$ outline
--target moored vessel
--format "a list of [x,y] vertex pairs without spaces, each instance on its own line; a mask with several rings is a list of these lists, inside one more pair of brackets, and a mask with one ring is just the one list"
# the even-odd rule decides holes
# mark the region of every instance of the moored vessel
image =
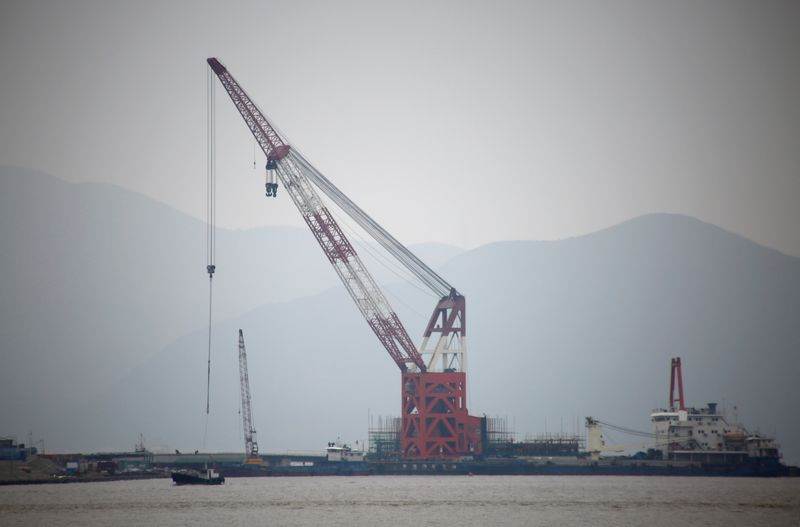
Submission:
[[172,480],[177,485],[219,485],[224,483],[225,478],[212,469],[207,469],[203,472],[197,471],[184,471],[172,472]]

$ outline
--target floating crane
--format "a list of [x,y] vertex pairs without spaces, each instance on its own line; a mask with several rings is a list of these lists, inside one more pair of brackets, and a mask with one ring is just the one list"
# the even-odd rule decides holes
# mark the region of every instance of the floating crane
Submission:
[[[262,112],[221,62],[213,57],[206,61],[232,100],[266,157],[266,195],[275,198],[279,180],[296,206],[367,323],[401,371],[401,445],[403,457],[407,459],[451,458],[482,454],[482,420],[467,411],[465,298],[445,280],[415,256],[337,188],[281,137]],[[324,193],[418,279],[440,298],[425,330],[419,350],[353,247],[319,196],[317,188]]]
[[239,328],[239,361],[240,383],[243,427],[244,429],[245,451],[246,455],[244,464],[251,465],[258,465],[262,464],[262,460],[259,456],[256,435],[256,431],[253,425],[251,406],[251,401],[246,351],[244,342],[243,331]]

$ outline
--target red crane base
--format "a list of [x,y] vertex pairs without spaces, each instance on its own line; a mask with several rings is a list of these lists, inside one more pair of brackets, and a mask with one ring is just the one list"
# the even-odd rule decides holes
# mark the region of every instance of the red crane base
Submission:
[[463,456],[476,456],[482,453],[481,436],[481,418],[468,415],[466,400],[466,374],[462,372],[404,372],[402,376],[402,451],[404,459],[453,458]]

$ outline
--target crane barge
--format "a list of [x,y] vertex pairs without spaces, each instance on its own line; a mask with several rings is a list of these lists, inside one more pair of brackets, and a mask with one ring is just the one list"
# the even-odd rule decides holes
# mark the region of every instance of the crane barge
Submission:
[[[279,180],[297,208],[365,320],[401,372],[401,448],[404,459],[449,459],[480,455],[482,451],[481,418],[469,415],[467,407],[466,347],[466,298],[392,236],[316,169],[299,151],[288,144],[224,65],[215,57],[206,60],[236,107],[266,157],[266,195],[276,198]],[[439,298],[425,330],[418,350],[402,323],[352,245],[316,191],[321,191],[369,234]]]

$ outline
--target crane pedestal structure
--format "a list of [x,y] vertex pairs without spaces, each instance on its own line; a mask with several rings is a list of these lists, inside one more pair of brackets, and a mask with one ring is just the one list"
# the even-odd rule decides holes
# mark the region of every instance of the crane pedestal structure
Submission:
[[479,455],[481,451],[481,418],[469,415],[467,408],[466,372],[404,372],[402,376],[402,455],[406,459],[450,458],[471,455]]
[[481,418],[469,415],[467,403],[466,352],[466,299],[452,288],[449,294],[441,298],[433,312],[423,335],[420,353],[431,356],[425,372],[406,371],[402,373],[402,412],[401,441],[402,455],[406,459],[449,458],[481,454],[483,449],[481,438]]

